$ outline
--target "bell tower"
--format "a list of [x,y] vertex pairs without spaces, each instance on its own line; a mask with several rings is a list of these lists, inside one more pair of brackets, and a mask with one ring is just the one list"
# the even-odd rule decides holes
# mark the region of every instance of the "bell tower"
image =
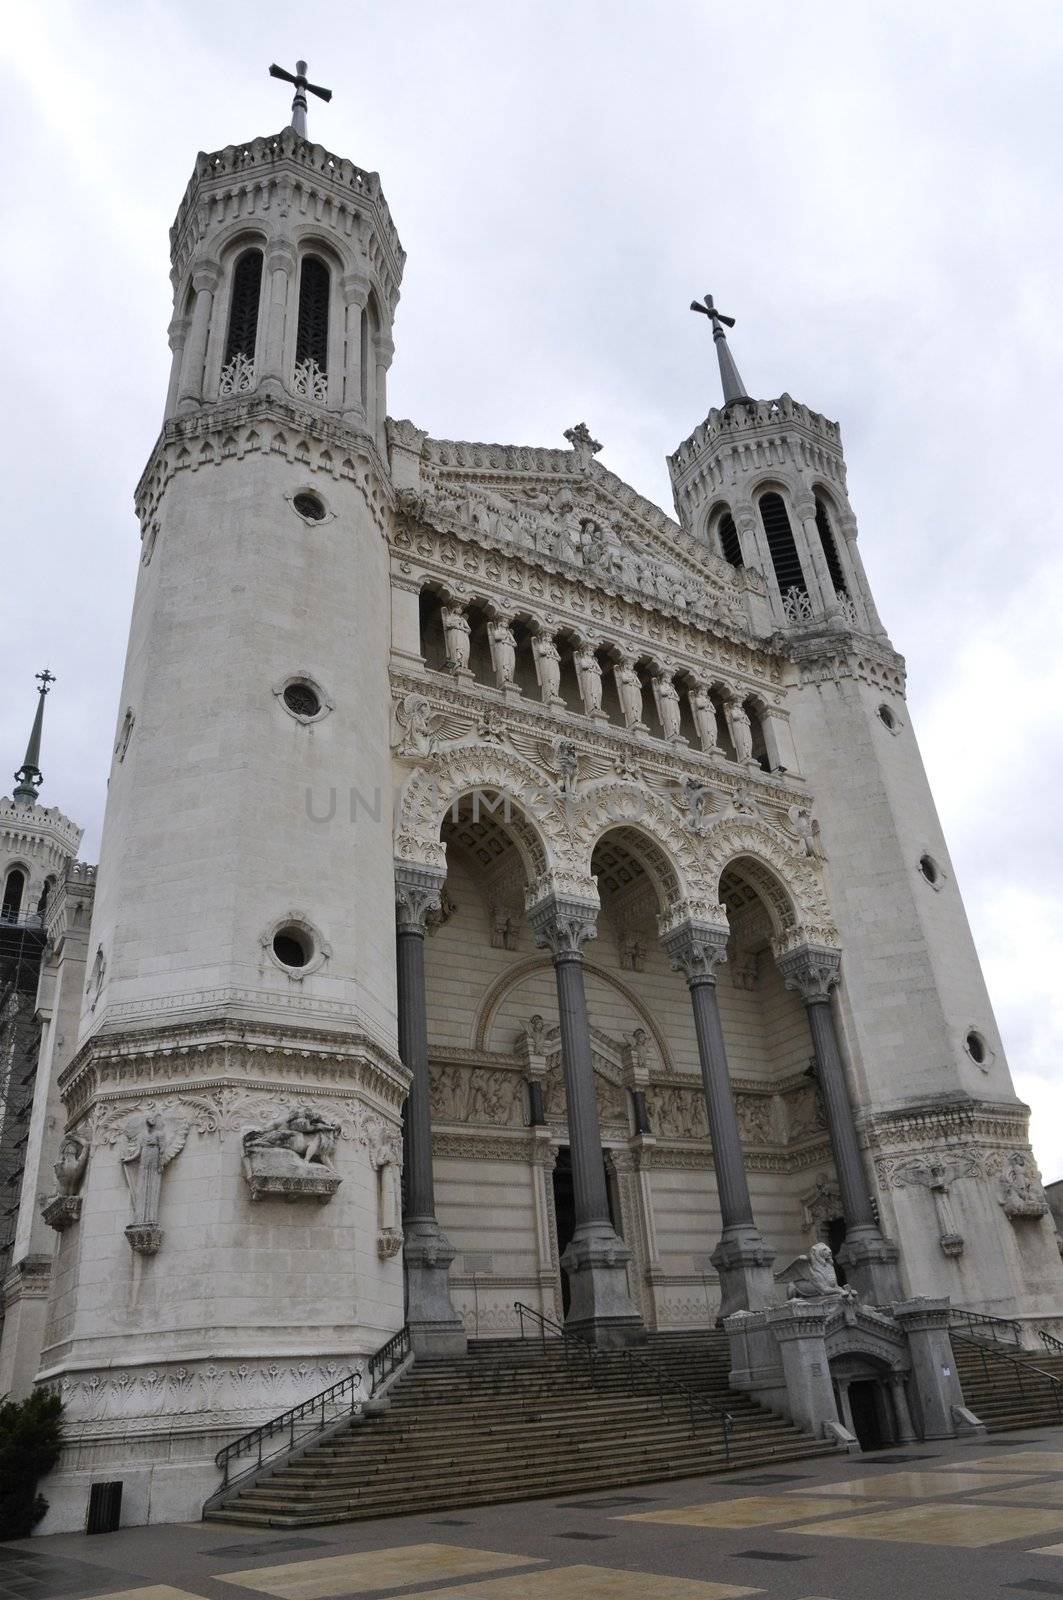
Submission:
[[127,1521],[192,1518],[219,1480],[211,1458],[223,1442],[354,1373],[403,1322],[402,1262],[393,1237],[406,1074],[397,1057],[388,689],[389,581],[385,523],[391,496],[384,425],[392,326],[405,259],[378,177],[306,137],[306,64],[297,65],[294,121],[278,133],[199,155],[171,231],[173,361],[162,429],[136,492],[142,550],[116,729],[77,1055],[59,1078],[67,1133],[64,1206],[40,1374],[64,1394],[68,1451],[50,1482],[48,1530],[82,1526],[90,1478],[123,1478]]
[[[684,527],[732,565],[744,586],[750,632],[763,648],[779,653],[797,767],[821,830],[841,951],[840,980],[832,994],[867,1169],[874,1176],[881,1231],[900,1245],[904,1289],[914,1295],[950,1294],[956,1303],[1007,1317],[1051,1316],[1058,1301],[1059,1256],[1027,1138],[1028,1108],[1018,1101],[906,702],[906,669],[880,620],[860,557],[839,426],[784,394],[774,401],[750,398],[728,346],[725,326],[733,326],[708,297],[691,305],[711,323],[725,400],[668,459],[677,513]],[[954,1218],[938,1239],[926,1225],[927,1191],[944,1186]]]

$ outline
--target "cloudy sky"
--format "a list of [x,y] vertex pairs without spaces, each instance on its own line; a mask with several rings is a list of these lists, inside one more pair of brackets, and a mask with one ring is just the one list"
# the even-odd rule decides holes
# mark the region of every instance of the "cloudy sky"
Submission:
[[4,16],[5,240],[0,266],[8,393],[3,629],[7,667],[0,721],[0,761],[17,766],[32,709],[33,673],[47,663],[60,679],[49,703],[43,798],[85,824],[84,855],[95,860],[138,549],[131,494],[158,430],[168,368],[168,228],[197,153],[279,129],[289,100],[265,69],[304,56],[336,99],[311,106],[311,134],[380,174],[408,256],[389,406],[440,436],[560,445],[563,429],[585,418],[612,469],[671,510],[664,459],[717,398],[710,338],[687,304],[707,289],[740,320],[732,343],[751,393],[791,393],[842,423],[865,560],[884,620],[908,661],[911,706],[1020,1091],[1034,1106],[1033,1140],[1047,1180],[1063,1176],[1063,868],[1059,792],[1063,775],[1058,399],[1063,364],[1062,13],[1057,0],[918,0],[763,0],[740,6],[713,0],[244,0],[37,0]]

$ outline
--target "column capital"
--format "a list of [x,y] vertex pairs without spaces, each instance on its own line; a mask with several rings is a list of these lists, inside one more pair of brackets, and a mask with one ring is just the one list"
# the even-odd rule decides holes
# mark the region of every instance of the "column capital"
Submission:
[[598,906],[589,902],[551,892],[533,904],[527,905],[527,914],[536,947],[549,948],[555,960],[564,955],[579,955],[587,941],[596,937]]
[[290,273],[294,271],[297,261],[297,254],[294,246],[288,239],[280,238],[273,238],[268,243],[266,249],[266,267],[269,274],[282,269]]
[[368,274],[355,270],[345,273],[340,282],[340,290],[346,304],[355,304],[360,308],[365,307],[368,302],[371,284]]
[[689,984],[699,980],[716,983],[715,967],[726,961],[726,947],[729,936],[729,926],[703,923],[687,917],[667,921],[661,918],[660,927],[661,942],[674,970],[682,970]]
[[841,951],[808,945],[804,945],[776,958],[776,964],[786,988],[799,993],[807,1005],[827,1001],[831,990],[840,980]]
[[197,266],[192,276],[192,286],[197,294],[205,290],[213,292],[218,288],[222,276],[220,267],[210,262],[205,262]]
[[426,928],[426,917],[429,912],[439,910],[441,905],[441,891],[447,874],[439,869],[396,862],[395,867],[395,898],[397,925],[400,932],[424,935]]

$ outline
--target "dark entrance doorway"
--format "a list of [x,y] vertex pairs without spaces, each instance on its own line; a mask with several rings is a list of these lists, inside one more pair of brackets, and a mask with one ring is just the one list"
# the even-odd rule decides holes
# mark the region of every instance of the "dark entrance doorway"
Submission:
[[[556,1231],[559,1260],[571,1241],[575,1227],[575,1207],[571,1149],[567,1145],[557,1148],[553,1177],[553,1191]],[[618,1233],[613,1181],[607,1165],[603,1162],[610,1223]],[[563,1312],[567,1317],[570,1301],[570,1292],[567,1272],[561,1268],[561,1283]]]
[[872,1451],[880,1449],[892,1443],[891,1432],[885,1412],[883,1385],[878,1379],[867,1379],[850,1382],[848,1394],[854,1432],[863,1451]]

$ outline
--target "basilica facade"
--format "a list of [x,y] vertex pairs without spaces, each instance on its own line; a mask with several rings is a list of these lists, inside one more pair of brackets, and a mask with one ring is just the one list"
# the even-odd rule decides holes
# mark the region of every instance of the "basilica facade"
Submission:
[[[724,397],[668,457],[676,507],[669,516],[612,473],[583,421],[548,447],[443,440],[387,415],[386,388],[405,257],[377,175],[289,129],[199,157],[171,232],[173,364],[162,429],[136,492],[140,561],[98,874],[73,863],[78,831],[67,823],[42,972],[52,1026],[33,1093],[0,1352],[0,1390],[48,1383],[65,1397],[67,1446],[45,1529],[80,1526],[91,1481],[122,1476],[132,1521],[192,1516],[211,1489],[218,1444],[353,1370],[405,1323],[417,1354],[518,1332],[521,1305],[604,1346],[773,1307],[793,1262],[823,1242],[862,1304],[886,1308],[921,1295],[1039,1325],[1063,1315],[1063,1274],[1052,1224],[907,709],[904,662],[889,640],[864,573],[838,425],[793,398],[749,398],[710,301]],[[49,812],[18,792],[2,809],[5,875],[44,876]]]

